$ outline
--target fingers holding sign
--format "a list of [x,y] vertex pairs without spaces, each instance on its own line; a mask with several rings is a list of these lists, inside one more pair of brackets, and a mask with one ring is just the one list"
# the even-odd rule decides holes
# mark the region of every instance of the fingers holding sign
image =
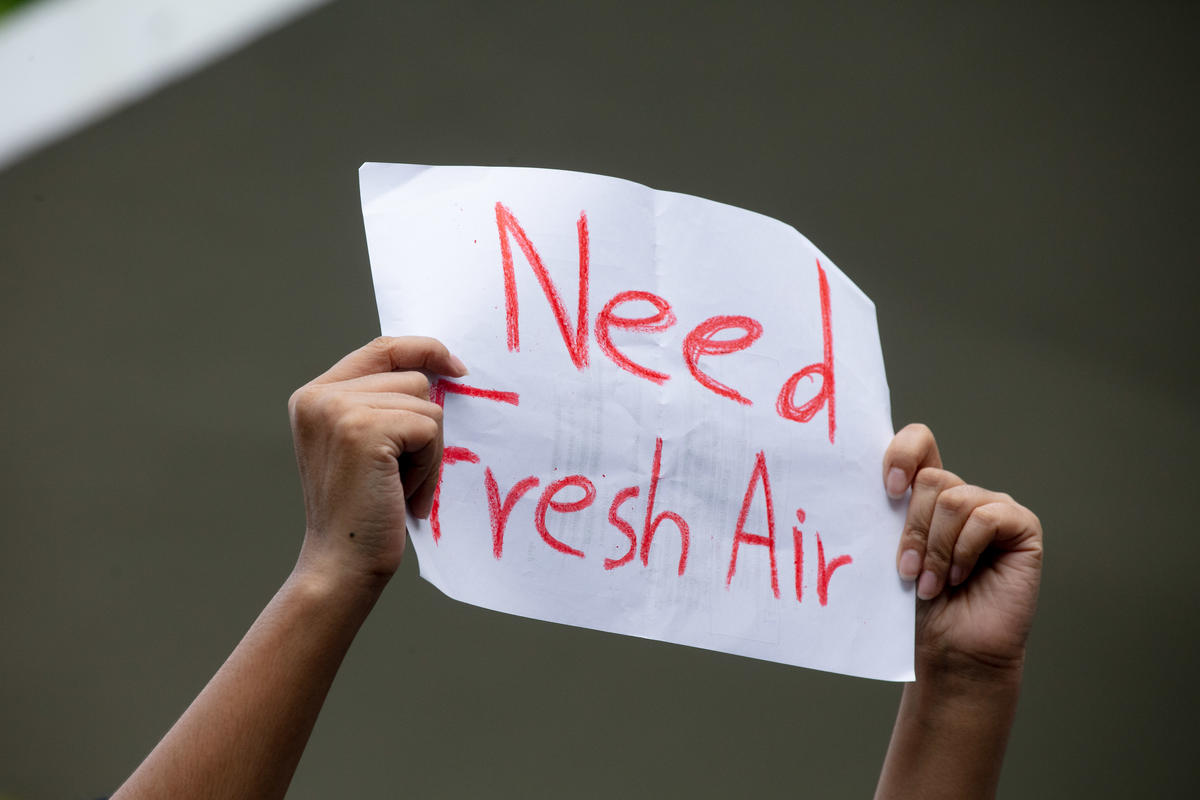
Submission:
[[434,373],[460,377],[467,374],[467,367],[436,338],[415,336],[393,337],[381,336],[359,349],[345,356],[326,372],[312,381],[310,385],[331,383],[400,370],[423,370]]
[[886,492],[895,499],[911,488],[911,496],[897,554],[897,569],[902,579],[916,582],[917,596],[923,603],[918,606],[917,645],[924,652],[953,653],[969,656],[972,662],[1019,663],[1036,603],[1042,562],[1042,530],[1038,518],[1009,495],[970,485],[953,473],[943,469],[936,443],[928,427],[912,424],[898,433],[885,454],[883,469]]
[[980,527],[984,517],[993,518],[996,508],[1002,508],[1006,502],[1016,507],[1011,498],[976,486],[967,485],[953,473],[928,468],[917,475],[914,485],[914,503],[911,503],[906,528],[908,535],[924,533],[927,537],[925,555],[917,587],[918,598],[927,600],[937,595],[947,584],[954,586],[961,584],[999,531],[994,527]]
[[999,545],[1040,535],[1040,525],[1034,515],[1008,495],[969,485],[957,475],[942,468],[941,456],[931,430],[926,425],[912,424],[898,432],[884,456],[885,489],[890,497],[899,498],[911,487],[912,494],[897,553],[897,569],[903,580],[918,580],[917,596],[926,601],[937,595],[947,586],[958,586],[970,575],[982,554],[993,544]]
[[926,425],[917,423],[908,425],[896,434],[885,453],[884,460],[884,484],[890,498],[900,499],[913,481],[915,476],[922,468],[929,467],[942,468],[942,460],[932,432]]
[[461,377],[467,368],[437,340],[423,337],[381,337],[341,359],[332,368],[294,393],[288,405],[306,505],[308,530],[302,558],[328,563],[351,564],[375,575],[394,572],[403,553],[406,511],[423,518],[430,514],[442,451],[442,408],[430,400],[430,381],[425,372]]
[[905,580],[917,580],[926,556],[929,531],[933,508],[939,489],[964,482],[942,469],[942,461],[932,432],[926,425],[910,424],[896,434],[885,453],[883,465],[884,482],[888,497],[900,500],[911,485],[915,489],[899,546],[897,566],[900,576]]

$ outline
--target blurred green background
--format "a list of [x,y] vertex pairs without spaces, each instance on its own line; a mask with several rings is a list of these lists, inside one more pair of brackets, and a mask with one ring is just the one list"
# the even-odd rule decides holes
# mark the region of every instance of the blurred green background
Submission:
[[[1177,797],[1194,793],[1198,609],[1193,492],[1200,435],[1197,344],[1198,8],[1197,4],[730,4],[391,3],[338,2],[0,173],[0,401],[6,421],[0,456],[0,791],[25,799],[93,797],[113,790],[194,697],[289,571],[302,535],[303,517],[284,406],[290,391],[378,331],[357,194],[356,169],[363,160],[541,166],[604,173],[743,206],[790,222],[826,251],[877,303],[897,426],[920,419],[936,430],[949,467],[976,483],[1010,492],[1042,516],[1049,548],[1042,600],[1002,789],[1004,797]],[[452,602],[420,580],[410,557],[346,659],[293,784],[291,797],[867,797],[889,735],[900,687],[498,615]]]
[[0,16],[18,7],[27,5],[33,2],[33,0],[0,0]]

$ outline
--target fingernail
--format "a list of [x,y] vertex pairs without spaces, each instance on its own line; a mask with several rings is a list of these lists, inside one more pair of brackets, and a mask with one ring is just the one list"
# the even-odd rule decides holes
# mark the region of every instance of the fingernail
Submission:
[[959,585],[963,580],[965,576],[964,574],[964,570],[960,565],[955,565],[951,567],[949,575],[949,583],[953,586]]
[[910,581],[915,580],[918,574],[921,564],[921,558],[919,552],[913,549],[905,550],[901,557],[898,568],[899,575],[903,580]]
[[918,586],[917,593],[918,597],[923,600],[928,600],[935,596],[937,592],[938,578],[932,571],[926,570],[921,576]]
[[887,494],[894,499],[898,499],[902,497],[905,491],[907,483],[906,476],[903,470],[897,467],[892,467],[887,474],[885,485]]
[[449,362],[452,367],[455,368],[458,373],[459,378],[468,374],[468,369],[465,364],[455,355],[451,354],[449,358]]

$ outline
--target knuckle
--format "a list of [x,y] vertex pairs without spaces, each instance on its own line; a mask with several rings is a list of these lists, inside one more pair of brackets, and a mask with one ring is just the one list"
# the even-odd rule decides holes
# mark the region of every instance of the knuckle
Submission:
[[997,504],[986,504],[978,507],[971,511],[969,519],[972,523],[986,529],[995,529],[1001,524],[1006,516],[1007,512],[1005,508]]
[[348,415],[355,413],[356,409],[366,410],[340,392],[328,392],[319,400],[320,415],[325,419],[340,419]]
[[943,469],[935,467],[925,467],[918,471],[914,479],[914,485],[918,488],[930,491],[940,491],[963,482],[957,476]]
[[933,431],[925,423],[910,423],[903,428],[903,432],[911,436],[917,437],[921,439],[926,439],[933,440]]
[[936,572],[944,571],[950,561],[951,553],[946,541],[936,538],[928,541],[927,550],[925,556],[925,567]]
[[929,533],[928,526],[921,521],[916,519],[911,519],[906,522],[902,536],[905,539],[923,542],[927,538]]
[[429,399],[432,386],[429,378],[421,372],[412,372],[410,380],[412,383],[412,394],[426,400]]
[[402,425],[398,429],[405,450],[411,452],[425,448],[438,439],[440,434],[440,425],[429,417],[421,413],[410,411],[404,414]]
[[942,484],[941,475],[941,470],[934,468],[927,467],[918,471],[914,479],[914,485],[917,489],[930,490],[936,490]]
[[1036,553],[1039,559],[1043,558],[1044,554],[1044,537],[1040,522],[1035,515],[1032,520],[1035,526],[1033,529],[1034,534],[1029,540],[1027,546]]
[[441,429],[437,421],[428,416],[419,414],[416,415],[418,432],[423,444],[427,444],[436,440],[439,438]]
[[307,385],[296,390],[290,397],[288,403],[289,416],[296,423],[300,425],[307,425],[312,423],[315,411],[319,401],[320,391]]
[[1037,551],[1040,556],[1044,548],[1044,536],[1042,523],[1038,515],[1026,507],[1017,505],[1021,521],[1027,535],[1025,538],[1026,546]]
[[433,367],[435,363],[448,357],[448,350],[444,344],[439,340],[431,337],[423,337],[420,341],[422,354],[421,363],[427,368]]
[[345,443],[353,445],[365,441],[369,436],[371,428],[371,420],[368,411],[362,408],[352,408],[338,415],[332,427],[332,432],[337,439]]
[[287,403],[288,418],[295,419],[298,407],[301,405],[303,388],[294,391],[289,397]]
[[944,488],[938,496],[936,505],[938,509],[954,516],[959,516],[969,513],[976,504],[977,493],[974,487],[963,484],[958,484]]

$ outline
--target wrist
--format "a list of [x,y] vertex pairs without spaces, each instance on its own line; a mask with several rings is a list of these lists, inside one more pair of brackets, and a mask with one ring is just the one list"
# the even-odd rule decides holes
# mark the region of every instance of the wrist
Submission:
[[389,571],[380,571],[365,567],[343,554],[328,554],[311,545],[311,539],[307,537],[296,563],[288,579],[288,584],[294,584],[306,593],[326,599],[344,598],[349,599],[366,599],[373,603],[385,588],[393,573]]
[[988,739],[999,733],[1001,741],[1005,740],[1018,704],[1023,670],[1023,659],[998,662],[960,654],[939,653],[935,658],[926,654],[918,656],[915,682],[906,686],[902,702],[903,713],[929,731],[938,731],[952,739],[960,737]]
[[1022,679],[1025,656],[1024,648],[1004,655],[990,654],[965,653],[945,648],[918,647],[915,656],[916,684],[953,694],[973,694],[988,690],[1018,689]]
[[896,723],[875,798],[919,798],[923,800],[995,797],[1009,732],[1014,718],[1019,694],[1020,670],[994,673],[986,680],[981,672],[948,668],[943,664],[932,670],[918,662],[917,681],[905,686]]
[[999,675],[990,680],[982,680],[976,675],[966,676],[952,673],[922,674],[918,672],[917,681],[904,687],[904,704],[922,720],[939,720],[934,726],[948,731],[957,728],[968,728],[981,724],[987,726],[1014,715],[1020,694],[1020,674]]

